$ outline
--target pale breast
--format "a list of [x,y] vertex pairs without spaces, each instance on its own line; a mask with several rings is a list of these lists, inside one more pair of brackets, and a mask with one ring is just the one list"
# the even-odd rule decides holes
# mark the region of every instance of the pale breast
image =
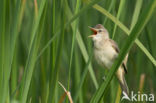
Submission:
[[99,49],[95,48],[94,51],[95,58],[97,62],[101,65],[106,67],[106,68],[110,69],[112,65],[118,54],[116,52],[112,47],[111,45],[107,45],[103,46],[103,47]]

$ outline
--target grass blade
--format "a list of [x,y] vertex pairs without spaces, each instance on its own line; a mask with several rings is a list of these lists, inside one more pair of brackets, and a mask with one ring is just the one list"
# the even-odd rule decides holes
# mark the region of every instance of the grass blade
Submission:
[[[73,56],[74,48],[76,37],[76,35],[78,27],[78,20],[75,20],[73,23],[73,31],[72,44],[70,58],[69,68],[68,81],[68,90],[69,92],[70,85],[70,81],[71,77],[70,79],[71,73],[72,62],[73,60],[72,61]],[[77,0],[75,14],[77,14],[78,13],[81,5],[81,1],[79,0]]]
[[39,13],[37,19],[36,19],[34,24],[33,27],[32,31],[32,35],[30,43],[28,57],[25,68],[24,77],[23,75],[21,90],[22,90],[21,93],[21,101],[22,103],[26,103],[28,93],[30,85],[30,84],[32,77],[33,72],[36,60],[36,58],[39,46],[39,42],[41,38],[41,33],[40,35],[36,35],[37,33],[37,29],[38,29],[41,18],[41,16],[43,12],[46,2],[46,0],[43,0],[40,5]]
[[92,64],[90,64],[93,56],[93,53],[92,53],[88,61],[87,62],[86,67],[85,65],[84,71],[81,78],[79,85],[74,98],[74,102],[76,103],[78,98],[78,96],[79,94],[85,79],[88,72],[89,66],[90,65]]
[[[6,55],[5,56],[3,60],[4,60],[4,64],[2,64],[4,69],[0,68],[3,70],[3,81],[0,81],[4,83],[0,84],[3,86],[0,89],[2,89],[1,92],[2,96],[0,96],[0,102],[3,103],[5,102],[7,97],[7,93],[9,92],[8,88],[10,75],[11,71],[11,67],[13,59],[14,52],[15,48],[16,41],[18,36],[18,29],[19,21],[18,21],[20,13],[22,12],[20,12],[21,4],[21,0],[19,0],[18,2],[17,0],[16,7],[16,8],[14,12],[13,24],[12,25],[11,24],[12,28],[10,28],[10,24],[6,26],[7,28],[5,30],[7,35],[5,35],[7,39],[2,38],[6,41],[4,41],[5,43],[5,48],[3,48]],[[10,11],[9,12],[9,8],[5,8],[5,4],[4,5],[4,10],[6,9],[7,11],[3,11],[9,13],[6,15],[9,15]],[[9,4],[9,2],[5,1],[2,2],[6,3],[8,6]],[[8,23],[10,20],[10,18],[8,17],[6,18],[9,19]],[[2,26],[4,26],[3,30],[5,27],[5,25]],[[5,22],[5,18],[4,21],[2,22]],[[5,15],[6,14],[2,15],[5,16]],[[11,29],[11,33],[10,31]]]
[[[87,64],[88,59],[89,60],[89,56],[87,52],[84,42],[80,34],[79,31],[77,31],[77,35],[76,35],[77,42],[82,54],[84,58],[84,59]],[[93,68],[91,64],[89,65],[89,71],[94,84],[96,89],[98,88],[98,84],[94,72],[93,72]],[[68,14],[70,16],[72,15],[71,11],[69,10],[69,8],[67,8]],[[75,29],[73,28],[73,23],[71,27],[72,27],[72,29]],[[70,15],[69,14],[70,14]]]
[[138,19],[142,5],[143,0],[137,0],[136,2],[135,9],[133,15],[131,24],[130,29],[131,31],[132,29],[135,25]]
[[[5,20],[6,16],[5,18],[6,12],[5,13],[6,9],[6,0],[5,2],[4,0],[0,2],[0,11],[2,15],[1,17],[0,15],[0,62],[1,60],[0,65],[0,91],[2,91],[3,87],[3,85],[2,85],[4,81],[3,82],[4,77],[2,76],[4,76],[3,71],[4,73],[3,67],[4,69],[4,57],[5,53],[4,48],[5,50],[5,44],[4,46],[5,42]],[[1,103],[3,99],[3,93],[2,95],[3,91],[0,95],[0,99]]]
[[[77,38],[78,44],[84,58],[86,63],[87,63],[87,62],[89,59],[89,55],[88,54],[85,46],[81,36],[80,34],[77,34]],[[98,84],[94,73],[92,65],[90,63],[89,68],[89,72],[93,81],[94,85],[96,89],[98,88]]]
[[[119,20],[121,14],[125,5],[125,0],[120,0],[120,3],[117,15],[117,19]],[[112,39],[114,39],[117,27],[116,23],[114,26],[112,37]]]
[[49,85],[50,90],[48,98],[48,103],[54,103],[56,98],[55,99],[56,95],[56,90],[57,90],[56,86],[58,81],[58,76],[60,68],[59,70],[59,68],[61,59],[63,46],[64,44],[64,39],[65,27],[64,23],[65,25],[65,18],[66,20],[64,10],[65,10],[64,7],[64,1],[62,1],[61,4],[61,9],[62,7],[61,12],[61,24],[62,22],[61,29],[61,34],[59,39],[60,43],[59,41],[58,46],[56,53],[56,59],[57,63],[55,63],[54,68],[52,71],[52,74],[50,80],[51,78]]
[[[108,13],[109,11],[110,13],[113,8],[116,2],[117,1],[112,0],[111,2],[110,0],[110,6],[109,4]],[[106,17],[104,20],[103,25],[105,25],[108,18]]]

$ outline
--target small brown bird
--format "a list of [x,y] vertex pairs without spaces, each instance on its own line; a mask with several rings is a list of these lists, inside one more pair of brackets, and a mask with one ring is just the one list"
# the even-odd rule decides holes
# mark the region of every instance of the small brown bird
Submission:
[[[94,28],[90,27],[89,27],[94,33],[95,34],[88,36],[91,37],[93,39],[94,45],[94,55],[97,62],[104,67],[108,68],[109,70],[116,59],[119,53],[119,49],[117,45],[113,40],[109,38],[109,34],[107,30],[100,24],[97,24]],[[126,72],[127,74],[127,68],[126,66],[128,55],[127,55],[120,67],[118,69],[116,73],[116,75],[118,79],[123,92],[127,94],[128,96],[129,92],[128,87],[124,76]]]

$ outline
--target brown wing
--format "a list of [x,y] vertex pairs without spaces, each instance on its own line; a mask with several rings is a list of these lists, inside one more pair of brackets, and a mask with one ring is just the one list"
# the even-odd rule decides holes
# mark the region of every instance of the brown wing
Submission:
[[127,73],[127,69],[128,71],[126,64],[127,64],[128,56],[130,54],[127,54],[123,62],[123,66],[125,70],[125,73]]
[[[118,54],[120,51],[117,44],[116,43],[116,42],[110,39],[108,40],[111,42],[112,46],[115,50]],[[127,74],[127,70],[126,63],[127,62],[123,62],[122,65],[126,74]],[[127,61],[127,55],[126,57],[126,61]],[[124,61],[125,61],[125,60],[124,59]]]
[[121,52],[120,51],[117,44],[116,43],[116,42],[111,39],[108,40],[111,42],[113,48],[114,48],[117,53]]
[[127,68],[124,62],[123,61],[122,65],[126,74],[127,74]]

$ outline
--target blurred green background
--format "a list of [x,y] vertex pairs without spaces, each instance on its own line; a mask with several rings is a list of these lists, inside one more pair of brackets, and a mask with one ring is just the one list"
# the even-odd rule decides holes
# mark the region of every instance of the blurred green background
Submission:
[[[120,49],[123,47],[129,35],[140,18],[143,13],[148,16],[147,8],[154,7],[149,20],[141,32],[139,37],[130,50],[127,66],[128,68],[128,72],[125,76],[130,91],[139,92],[149,94],[156,94],[156,50],[156,17],[155,0],[1,0],[0,3],[0,103],[62,103],[60,98],[64,94],[64,90],[58,83],[58,82],[62,83],[67,90],[70,91],[74,103],[85,103],[89,102],[102,82],[106,82],[102,78],[105,76],[107,78],[108,71],[96,63],[93,54],[93,45],[92,40],[87,37],[93,33],[89,30],[88,25],[93,27],[97,24],[102,24],[109,32],[111,38],[116,41]],[[121,91],[116,77],[114,76],[106,91],[99,102],[102,103],[120,103]],[[64,103],[69,103],[68,98],[64,98]],[[150,102],[142,101],[144,103],[148,103]]]

